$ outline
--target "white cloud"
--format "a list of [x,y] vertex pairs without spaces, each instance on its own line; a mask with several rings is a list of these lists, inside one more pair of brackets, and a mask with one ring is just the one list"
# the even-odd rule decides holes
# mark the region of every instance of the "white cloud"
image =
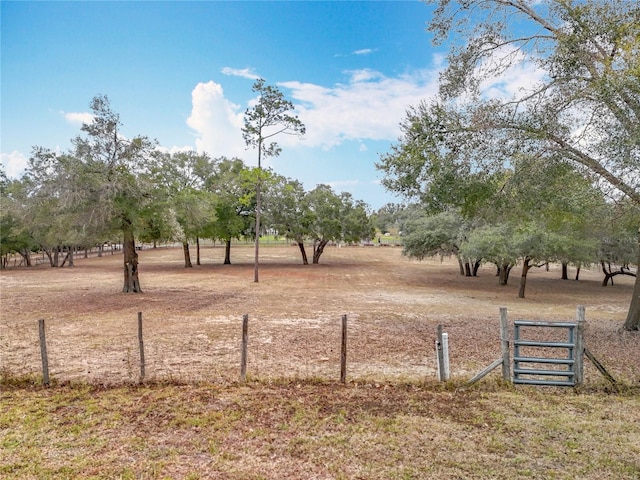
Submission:
[[205,83],[198,83],[192,92],[192,111],[187,120],[187,125],[196,132],[196,150],[205,151],[214,157],[224,156],[231,157],[242,157],[245,152],[245,146],[241,132],[243,120],[243,112],[240,106],[233,103],[225,98],[222,86],[212,81]]
[[28,164],[28,158],[18,151],[14,151],[8,154],[4,153],[0,153],[0,158],[1,162],[5,169],[7,176],[14,179],[19,178],[26,168]]
[[523,52],[511,46],[505,46],[495,51],[493,55],[478,67],[478,74],[482,76],[488,73],[497,72],[483,81],[480,87],[486,97],[494,99],[513,99],[521,97],[532,91],[545,77],[547,72],[526,57]]
[[327,184],[335,191],[342,191],[342,189],[346,187],[350,187],[358,185],[362,182],[356,179],[351,179],[353,180],[343,180],[328,182]]
[[[437,90],[437,71],[424,70],[392,78],[370,69],[363,69],[345,72],[348,76],[348,83],[326,87],[315,84],[293,81],[277,84],[296,105],[296,112],[308,131],[302,140],[295,136],[280,135],[276,141],[284,147],[303,146],[313,148],[318,147],[328,150],[346,141],[361,141],[360,150],[366,151],[365,140],[396,141],[400,133],[399,124],[404,118],[408,107],[434,95]],[[235,156],[249,160],[248,164],[253,164],[255,156],[247,151],[241,133],[244,112],[242,108],[225,98],[221,85],[212,81],[196,85],[192,93],[192,112],[186,123],[197,133],[196,146],[198,151],[206,151],[213,156]],[[255,102],[254,98],[246,103],[250,108]]]
[[368,48],[364,49],[362,49],[352,52],[353,55],[367,55],[372,53],[376,51],[376,50]]
[[437,71],[421,71],[393,78],[386,77],[379,72],[370,70],[347,71],[350,77],[348,84],[338,84],[330,88],[307,83],[295,82],[284,82],[279,85],[291,90],[291,96],[298,107],[299,117],[305,123],[307,130],[304,142],[305,146],[329,149],[348,140],[383,140],[396,141],[400,133],[399,123],[405,116],[407,108],[433,96],[437,90]]
[[66,112],[62,111],[60,112],[69,123],[76,125],[89,124],[93,122],[94,116],[93,114],[86,112]]
[[157,146],[157,150],[158,150],[165,153],[173,154],[194,151],[194,150],[193,146],[173,146],[171,147]]
[[249,79],[255,80],[260,77],[252,71],[253,70],[248,68],[242,69],[237,69],[229,67],[225,67],[221,70],[223,74],[230,76],[236,76]]

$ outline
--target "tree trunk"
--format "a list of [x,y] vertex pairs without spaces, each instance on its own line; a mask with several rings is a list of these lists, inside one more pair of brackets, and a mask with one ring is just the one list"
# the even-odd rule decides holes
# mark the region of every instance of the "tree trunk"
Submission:
[[196,237],[196,246],[197,260],[196,262],[199,267],[201,265],[200,252],[200,246],[199,237]]
[[123,236],[124,282],[122,292],[125,293],[142,293],[139,280],[138,271],[138,255],[135,246],[135,241],[131,221],[125,217],[122,224]]
[[44,261],[44,256],[46,255],[49,261],[51,267],[55,266],[54,265],[53,261],[52,252],[49,250],[41,246],[41,247],[43,251],[43,263]]
[[185,264],[185,268],[192,268],[192,265],[190,256],[189,245],[187,241],[183,242],[183,248]]
[[466,261],[464,264],[465,276],[468,277],[472,276],[471,271],[471,267],[469,261]]
[[568,265],[566,262],[562,262],[562,274],[561,279],[563,280],[567,280],[568,278]]
[[31,267],[32,265],[30,250],[28,249],[23,249],[22,251],[18,252],[24,259],[25,260],[25,264],[27,267]]
[[72,268],[74,267],[74,258],[75,246],[71,246],[73,247],[70,247],[69,258],[69,267]]
[[581,268],[579,265],[576,269],[576,271],[575,280],[578,281],[579,279],[580,272]]
[[631,302],[626,320],[623,328],[629,331],[640,330],[640,232],[639,230],[638,243],[638,259],[637,266],[638,270],[636,276]]
[[474,277],[477,277],[477,274],[479,269],[481,265],[481,261],[479,260],[474,263],[474,264],[472,273]]
[[224,264],[226,265],[231,264],[230,258],[231,244],[231,239],[227,239],[225,242],[225,253]]
[[530,257],[525,257],[523,264],[520,282],[518,297],[521,298],[525,298],[526,278],[529,271],[531,267],[530,262],[531,261]]
[[605,276],[602,283],[602,286],[605,287],[608,285],[610,279],[613,286],[613,275],[612,274],[610,264],[608,270],[606,265],[603,259],[601,262],[602,269]]
[[[69,258],[71,254],[71,251],[69,251],[65,257],[64,255],[64,257],[61,264],[60,263],[60,268],[63,268]],[[70,262],[70,266],[73,266],[71,264]]]
[[301,253],[303,264],[303,265],[307,265],[309,264],[305,248],[304,244],[305,243],[301,241],[297,241],[297,244]]
[[52,267],[56,267],[55,268],[59,267],[59,257],[60,247],[55,247],[54,249],[53,256],[53,260]]
[[98,256],[99,258],[102,257],[103,253],[104,245],[102,242],[98,247]]
[[503,265],[499,267],[499,283],[501,286],[505,286],[509,283],[508,282],[510,271],[512,267],[510,264],[503,264]]
[[318,242],[319,243],[314,242],[314,246],[313,261],[312,259],[313,264],[318,264],[319,262],[320,257],[323,253],[324,249],[328,242],[328,240],[323,239]]
[[[256,187],[256,201],[255,238],[255,247],[254,270],[254,282],[257,283],[259,282],[259,249],[260,227],[260,220],[261,198],[260,191],[261,181],[259,178]],[[261,146],[260,144],[258,148],[259,154],[259,163],[260,164],[260,152]],[[259,170],[262,167],[259,165]]]
[[464,268],[464,264],[460,256],[458,255],[456,255],[457,260],[458,260],[460,275],[463,276],[465,275]]

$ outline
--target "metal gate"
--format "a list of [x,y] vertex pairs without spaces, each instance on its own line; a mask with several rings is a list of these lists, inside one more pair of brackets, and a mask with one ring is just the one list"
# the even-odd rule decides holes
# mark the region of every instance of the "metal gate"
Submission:
[[[563,386],[574,386],[582,382],[582,360],[583,356],[582,331],[578,327],[578,323],[521,321],[514,321],[514,334],[513,383],[521,384]],[[542,339],[524,338],[525,329],[528,335],[547,337]],[[557,355],[547,356],[555,353]]]

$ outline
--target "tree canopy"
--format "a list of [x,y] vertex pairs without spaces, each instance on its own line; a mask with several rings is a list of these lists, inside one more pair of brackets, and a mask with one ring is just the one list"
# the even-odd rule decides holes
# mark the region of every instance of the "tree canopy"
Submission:
[[[467,217],[476,216],[483,205],[491,205],[510,171],[540,168],[549,172],[568,166],[600,187],[611,202],[620,202],[627,198],[638,209],[640,204],[640,5],[632,0],[594,0],[582,2],[555,0],[534,3],[523,0],[477,0],[461,1],[441,0],[425,2],[436,7],[428,29],[434,34],[434,44],[448,46],[447,66],[441,75],[438,94],[434,100],[410,108],[401,126],[403,135],[391,152],[381,157],[378,167],[385,173],[384,185],[389,189],[421,202],[435,213],[455,206]],[[640,329],[640,280],[636,284],[625,328]],[[518,232],[532,231],[530,220],[522,217]],[[509,88],[518,75],[529,80]],[[540,200],[546,198],[532,191],[530,198]],[[563,217],[559,213],[555,220],[558,229]],[[541,210],[536,202],[528,211]],[[560,185],[552,186],[556,192],[562,192]],[[553,195],[557,206],[561,196]]]

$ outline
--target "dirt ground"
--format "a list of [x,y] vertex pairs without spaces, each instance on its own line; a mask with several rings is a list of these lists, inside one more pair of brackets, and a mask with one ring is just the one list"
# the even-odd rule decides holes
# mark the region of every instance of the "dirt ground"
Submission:
[[[579,281],[561,280],[558,266],[530,271],[525,299],[517,299],[519,268],[513,270],[509,286],[499,287],[492,264],[482,267],[477,278],[460,277],[455,260],[435,258],[420,262],[404,258],[399,247],[327,247],[319,265],[302,266],[296,246],[274,246],[261,248],[260,283],[253,282],[253,247],[233,246],[232,265],[222,265],[224,248],[209,246],[202,249],[202,265],[185,270],[181,248],[143,249],[140,253],[140,277],[144,294],[122,294],[122,255],[75,260],[75,267],[54,269],[44,266],[4,270],[0,274],[0,369],[11,374],[38,374],[41,367],[37,320],[45,318],[50,372],[56,380],[108,384],[134,382],[140,377],[137,314],[143,313],[146,380],[210,381],[233,381],[239,376],[242,316],[249,314],[248,376],[255,378],[307,378],[340,379],[341,317],[348,315],[348,381],[411,381],[434,378],[436,366],[434,343],[439,323],[449,335],[452,377],[470,377],[500,356],[499,307],[507,307],[510,322],[516,319],[574,321],[578,304],[586,306],[586,345],[615,377],[631,384],[640,381],[640,334],[620,331],[632,295],[633,277],[615,278],[615,286],[601,287],[602,275],[598,270],[583,270]],[[588,361],[585,367],[585,382],[605,382]]]

